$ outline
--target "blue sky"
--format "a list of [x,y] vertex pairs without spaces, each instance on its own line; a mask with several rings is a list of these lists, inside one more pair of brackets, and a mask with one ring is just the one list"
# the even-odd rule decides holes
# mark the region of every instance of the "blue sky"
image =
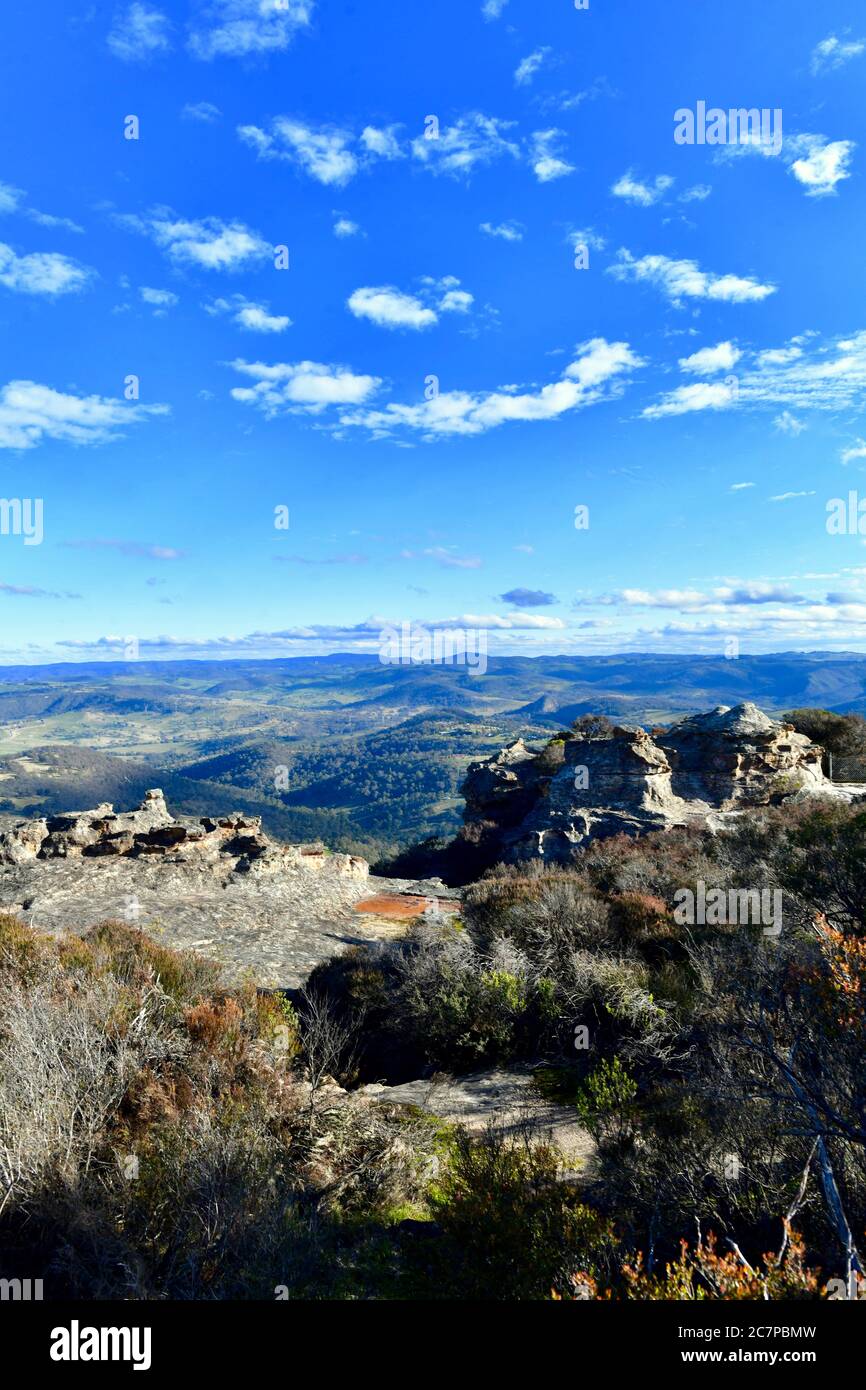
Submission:
[[[866,302],[864,296],[866,17],[857,3],[782,0],[714,6],[559,0],[362,0],[178,0],[110,6],[52,0],[3,15],[2,149],[0,171],[0,496],[42,508],[42,543],[27,544],[12,505],[0,514],[0,661],[119,658],[133,637],[142,656],[264,655],[375,649],[385,621],[485,628],[492,652],[721,651],[733,636],[744,651],[863,647],[866,634],[866,552],[861,534],[828,535],[827,502],[866,490]],[[779,111],[780,149],[735,130],[725,144],[677,144],[675,112],[707,108]],[[589,527],[575,528],[575,507],[588,507]]]

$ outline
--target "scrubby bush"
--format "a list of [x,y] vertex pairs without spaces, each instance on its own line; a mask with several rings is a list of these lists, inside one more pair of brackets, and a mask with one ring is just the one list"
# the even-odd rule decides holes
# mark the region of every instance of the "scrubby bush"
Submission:
[[53,1296],[145,1298],[271,1297],[277,1284],[297,1295],[370,1294],[366,1280],[394,1281],[397,1257],[384,1238],[392,1209],[422,1202],[439,1131],[425,1118],[349,1095],[316,1071],[308,1024],[280,994],[222,987],[218,967],[189,952],[175,952],[122,924],[105,924],[83,936],[55,940],[7,917],[0,920],[0,1264],[6,1274],[40,1275]]
[[439,1286],[441,1296],[490,1300],[543,1299],[572,1288],[576,1266],[591,1276],[606,1268],[615,1247],[608,1224],[582,1202],[575,1189],[560,1180],[560,1158],[554,1149],[525,1132],[510,1136],[490,1129],[475,1136],[461,1131],[455,1139],[432,1198],[443,1239],[434,1254],[433,1282]]

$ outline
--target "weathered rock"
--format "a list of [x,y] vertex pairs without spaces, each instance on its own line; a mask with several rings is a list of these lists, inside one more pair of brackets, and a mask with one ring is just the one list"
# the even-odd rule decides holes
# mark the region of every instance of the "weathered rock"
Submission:
[[57,817],[12,823],[0,836],[0,908],[14,911],[40,929],[49,931],[82,930],[107,919],[119,919],[155,932],[169,945],[196,948],[223,961],[229,979],[251,972],[261,984],[288,987],[298,986],[319,962],[344,949],[393,937],[406,928],[354,910],[359,901],[382,890],[398,895],[418,886],[401,880],[371,878],[366,860],[345,854],[327,853],[317,846],[281,844],[262,833],[260,820],[235,814],[222,818],[177,818],[169,812],[161,792],[151,792],[138,809],[116,814],[110,805]]
[[595,1156],[595,1145],[581,1124],[575,1107],[558,1104],[545,1098],[535,1083],[535,1074],[529,1066],[516,1066],[470,1074],[455,1078],[447,1075],[390,1086],[375,1083],[360,1087],[360,1095],[376,1103],[406,1105],[422,1109],[447,1121],[460,1124],[471,1130],[482,1131],[491,1126],[505,1133],[534,1131],[539,1139],[549,1135],[567,1158],[571,1172],[589,1175]]
[[538,859],[564,863],[588,840],[623,833],[634,835],[698,821],[716,828],[720,816],[794,796],[819,795],[850,800],[866,791],[860,786],[841,787],[828,781],[822,770],[822,749],[787,724],[769,717],[752,703],[723,707],[682,720],[654,739],[641,728],[616,727],[567,739],[561,746],[559,767],[549,748],[535,753],[519,740],[488,761],[470,766],[463,789],[466,808],[462,840],[507,863]]
[[758,805],[798,791],[825,790],[829,783],[822,770],[822,749],[787,724],[772,719],[750,702],[731,708],[722,707],[681,721],[657,740],[671,761],[673,791],[681,797],[705,802],[718,810],[734,810],[739,805]]

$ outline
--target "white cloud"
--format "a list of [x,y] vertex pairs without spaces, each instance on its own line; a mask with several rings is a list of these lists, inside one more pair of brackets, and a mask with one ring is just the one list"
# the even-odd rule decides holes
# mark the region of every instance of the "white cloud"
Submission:
[[[857,144],[849,140],[830,141],[823,135],[811,133],[785,134],[781,147],[782,162],[804,188],[808,197],[833,195],[839,183],[850,176],[849,163]],[[744,157],[758,156],[772,161],[776,154],[776,146],[757,135],[718,148],[715,153],[716,160],[727,161]]]
[[529,85],[551,51],[550,47],[540,47],[523,59],[519,64],[514,74],[515,84],[520,85]]
[[479,569],[482,563],[480,558],[476,556],[463,556],[454,553],[453,547],[434,546],[426,548],[421,552],[424,556],[435,559],[445,568],[469,569]]
[[481,11],[484,18],[488,21],[498,19],[502,14],[509,0],[484,0]]
[[710,409],[717,410],[730,408],[736,402],[736,395],[726,383],[710,383],[704,382],[686,386],[681,386],[666,395],[661,402],[647,407],[642,411],[642,417],[649,419],[656,419]]
[[159,210],[145,219],[124,217],[120,218],[121,223],[149,236],[177,263],[192,264],[211,270],[234,270],[246,267],[273,254],[273,249],[256,233],[237,220],[228,224],[215,216],[194,220],[181,219],[168,210]]
[[83,228],[71,219],[64,217],[45,213],[29,207],[22,210],[24,215],[30,220],[38,225],[54,229],[60,229],[79,234],[83,233]]
[[655,285],[675,304],[679,305],[684,298],[691,298],[738,303],[760,301],[775,293],[776,286],[761,283],[749,277],[740,277],[732,274],[720,275],[702,271],[695,260],[677,260],[661,255],[648,255],[636,260],[628,250],[620,249],[619,264],[609,267],[607,272],[622,280],[642,281]]
[[272,124],[272,135],[254,126],[243,126],[238,128],[239,137],[255,148],[260,157],[286,159],[294,163],[315,180],[327,186],[343,186],[355,176],[359,167],[358,158],[350,147],[353,137],[351,132],[335,127],[315,127],[284,117],[277,117]]
[[712,193],[712,186],[705,184],[697,184],[685,190],[679,196],[679,201],[685,203],[696,201],[705,201]]
[[196,103],[186,103],[182,109],[181,116],[185,119],[189,119],[205,123],[214,123],[219,120],[222,114],[219,108],[213,103],[206,101],[201,101]]
[[658,175],[651,185],[634,178],[630,170],[611,187],[611,194],[641,207],[648,207],[657,203],[672,186],[675,179],[666,175]]
[[412,141],[412,155],[435,173],[443,172],[456,177],[471,173],[476,166],[488,164],[504,156],[519,157],[520,149],[503,134],[515,124],[477,113],[470,113],[460,118],[451,126],[439,132],[438,138],[418,137]]
[[53,297],[82,290],[91,280],[94,274],[92,270],[59,253],[33,253],[18,257],[10,246],[0,243],[0,284],[15,292]]
[[759,365],[768,367],[785,364],[798,359],[803,355],[803,349],[798,345],[790,345],[779,349],[769,349],[760,353],[757,360]]
[[693,589],[664,589],[652,591],[627,588],[589,600],[575,606],[597,603],[608,606],[621,605],[628,608],[648,608],[671,609],[694,612],[722,612],[728,608],[746,608],[781,603],[794,605],[807,601],[800,595],[794,594],[787,587],[764,581],[747,581],[740,584],[716,587],[708,593]]
[[836,35],[831,34],[816,45],[811,58],[811,72],[815,75],[840,68],[847,62],[862,54],[866,45],[863,40],[841,41]]
[[332,125],[316,125],[281,115],[272,121],[269,130],[250,124],[236,127],[239,138],[255,150],[259,158],[287,160],[318,182],[327,186],[342,187],[360,171],[369,168],[378,159],[391,161],[407,157],[397,135],[398,125],[381,128],[367,125],[358,137],[351,129]]
[[156,315],[164,315],[168,308],[178,304],[178,296],[172,291],[144,286],[140,286],[139,295],[143,302],[153,307]]
[[774,426],[779,432],[788,434],[796,437],[807,429],[807,425],[798,419],[788,411],[783,411],[780,415],[776,416],[773,421]]
[[360,140],[366,151],[373,156],[391,161],[406,157],[396,133],[399,127],[395,125],[385,128],[379,128],[367,125],[361,132]]
[[388,328],[422,330],[438,323],[438,313],[467,313],[474,302],[474,296],[460,288],[460,282],[456,277],[448,276],[437,280],[431,277],[422,277],[422,289],[418,295],[407,294],[392,286],[362,287],[353,292],[346,305],[356,318],[366,318],[380,326]]
[[[728,402],[741,408],[788,407],[788,412],[809,410],[836,411],[862,410],[866,404],[866,330],[852,336],[823,342],[813,340],[815,335],[801,335],[800,342],[809,344],[808,350],[801,349],[793,356],[785,349],[758,354],[750,368],[738,363],[737,385]],[[722,408],[721,385],[714,388],[706,383],[696,387],[679,388],[642,413],[648,418],[710,408]],[[779,424],[784,415],[777,416],[777,427],[796,434],[800,422]]]
[[12,186],[0,182],[0,214],[10,214],[18,209],[24,196],[23,190],[18,189]]
[[152,559],[162,561],[175,561],[185,557],[186,552],[175,548],[153,543],[104,538],[67,541],[61,543],[67,548],[99,550],[113,550],[128,557]]
[[71,219],[42,212],[25,204],[26,195],[23,190],[0,182],[0,215],[19,213],[38,225],[54,229],[62,229],[80,234],[84,230]]
[[229,314],[235,324],[246,331],[269,333],[281,333],[291,326],[292,320],[288,315],[272,315],[267,305],[249,301],[243,295],[237,294],[228,299],[219,298],[204,307],[209,314]]
[[850,176],[849,162],[856,146],[854,142],[846,140],[827,142],[823,136],[804,135],[795,138],[790,143],[792,153],[802,151],[799,158],[794,159],[790,166],[791,173],[806,188],[807,196],[816,197],[835,194],[837,184]]
[[858,459],[866,459],[866,441],[859,437],[853,444],[846,447],[841,452],[840,459],[842,464],[846,465]]
[[351,238],[362,233],[359,224],[345,217],[339,216],[333,227],[334,235],[341,239]]
[[170,411],[167,405],[147,406],[95,395],[84,397],[63,393],[29,380],[17,380],[9,383],[0,390],[0,448],[29,449],[50,438],[79,445],[100,444],[117,438],[121,428],[152,415],[164,415]]
[[255,0],[206,0],[199,8],[199,14],[190,31],[189,48],[195,57],[206,60],[222,56],[245,57],[283,51],[289,46],[298,30],[308,27],[315,7],[314,0]]
[[146,61],[159,52],[168,50],[171,46],[169,39],[171,23],[165,14],[140,0],[135,0],[126,10],[117,16],[107,39],[108,46],[115,56],[126,62]]
[[457,288],[447,288],[438,304],[439,312],[451,312],[464,313],[468,312],[474,301],[473,294]]
[[539,182],[545,183],[573,173],[574,167],[556,153],[556,146],[563,137],[563,131],[554,128],[543,131],[534,132],[531,139],[530,163]]
[[355,374],[348,367],[305,361],[296,364],[278,363],[270,365],[237,359],[230,364],[236,371],[256,381],[254,387],[234,387],[230,393],[235,400],[259,407],[269,418],[283,412],[318,414],[331,406],[356,406],[365,402],[381,385],[381,379],[372,376]]
[[517,242],[523,239],[525,228],[521,223],[514,221],[508,221],[497,224],[486,222],[480,224],[479,230],[491,237],[502,239],[509,242]]
[[809,491],[790,491],[768,498],[772,502],[778,502],[806,497],[815,496],[816,494],[814,490]]
[[687,357],[679,359],[680,370],[693,374],[712,374],[716,372],[731,370],[742,357],[742,352],[729,341],[724,341],[715,346],[702,349]]
[[590,227],[569,231],[567,239],[575,252],[584,247],[592,250],[603,251],[607,240]]
[[620,394],[622,379],[643,363],[626,342],[611,342],[598,338],[585,343],[559,379],[540,388],[521,390],[517,387],[502,388],[488,393],[460,391],[443,392],[433,399],[413,404],[389,403],[385,408],[343,413],[340,419],[340,428],[358,427],[371,431],[375,437],[389,437],[404,430],[420,432],[424,438],[452,435],[477,435],[510,421],[534,422],[554,419],[572,410],[584,408]]
[[356,318],[366,318],[381,327],[422,329],[433,326],[438,320],[435,311],[425,306],[414,296],[405,294],[392,286],[363,287],[354,291],[347,301],[347,306]]
[[732,484],[729,490],[733,492],[754,488],[756,484],[750,481],[745,481]]

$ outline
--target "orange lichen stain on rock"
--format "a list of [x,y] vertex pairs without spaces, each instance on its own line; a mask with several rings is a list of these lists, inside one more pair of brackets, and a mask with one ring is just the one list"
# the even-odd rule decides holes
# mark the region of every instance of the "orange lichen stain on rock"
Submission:
[[380,894],[358,902],[354,906],[355,911],[395,920],[409,920],[423,914],[427,910],[435,907],[439,912],[452,913],[458,910],[459,904],[448,900],[429,898],[418,896]]

